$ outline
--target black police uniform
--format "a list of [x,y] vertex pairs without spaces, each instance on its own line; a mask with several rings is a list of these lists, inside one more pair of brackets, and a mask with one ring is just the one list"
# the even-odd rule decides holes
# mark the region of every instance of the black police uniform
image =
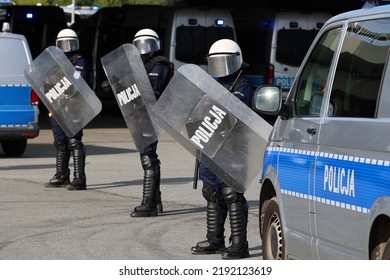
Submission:
[[[86,154],[85,147],[82,141],[83,134],[83,130],[81,130],[72,137],[68,137],[53,116],[49,113],[50,118],[49,118],[54,139],[54,144],[57,150],[56,157],[56,173],[52,179],[50,179],[49,183],[45,184],[46,187],[65,187],[69,190],[82,190],[86,189],[85,160]],[[83,78],[87,81],[88,65],[86,59],[80,54],[76,52],[70,52],[65,54]],[[69,161],[71,154],[73,155],[74,165],[74,179],[70,184],[70,176]]]
[[[157,213],[163,211],[163,207],[161,202],[160,179],[160,162],[157,153],[157,147],[158,141],[157,141],[145,147],[139,151],[141,163],[144,171],[143,190],[143,199],[141,205],[137,206],[131,214],[132,217],[142,217],[157,216]],[[165,57],[154,55],[155,56],[142,55],[143,57],[145,68],[157,99],[159,98],[167,85],[171,77],[169,61]],[[145,62],[145,56],[149,58]]]
[[[246,236],[246,232],[249,206],[243,194],[237,192],[223,181],[204,165],[200,162],[199,169],[199,177],[203,182],[202,193],[207,202],[207,231],[206,240],[200,242],[195,246],[191,248],[193,254],[203,254],[222,253],[222,258],[233,259],[249,257],[248,244]],[[253,92],[253,86],[245,79],[240,77],[237,79],[238,71],[228,76],[219,78],[217,80],[250,108],[252,104]],[[225,249],[224,230],[224,225],[228,212],[231,226],[231,246]]]

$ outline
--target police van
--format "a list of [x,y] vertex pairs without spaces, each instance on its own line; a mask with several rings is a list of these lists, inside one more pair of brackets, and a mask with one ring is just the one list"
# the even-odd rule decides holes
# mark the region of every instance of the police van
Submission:
[[254,106],[258,112],[278,115],[265,151],[261,180],[259,214],[259,222],[264,259],[390,259],[390,70],[389,58],[390,50],[390,5],[343,13],[330,19],[317,35],[299,69],[286,101],[282,105],[282,90],[280,86],[262,86],[255,91]]
[[298,68],[313,40],[322,26],[331,16],[331,14],[319,12],[303,11],[281,11],[268,9],[256,10],[237,9],[232,11],[232,13],[237,35],[237,40],[242,50],[244,59],[251,66],[244,70],[243,74],[251,83],[255,87],[265,84],[275,84],[281,86],[285,97],[289,91]]
[[8,156],[21,156],[25,151],[27,144],[27,139],[38,137],[40,129],[38,123],[39,109],[38,111],[39,98],[27,82],[24,76],[24,69],[32,62],[32,58],[26,38],[22,35],[9,33],[9,26],[6,22],[3,26],[3,31],[0,35],[0,56],[1,60],[0,67],[0,141],[3,152]]
[[207,70],[206,57],[210,47],[215,42],[220,39],[227,39],[236,40],[236,35],[233,20],[229,10],[225,9],[179,8],[174,10],[172,17],[172,26],[169,32],[169,53],[167,57],[173,63],[175,70],[184,65],[190,63],[198,65]]

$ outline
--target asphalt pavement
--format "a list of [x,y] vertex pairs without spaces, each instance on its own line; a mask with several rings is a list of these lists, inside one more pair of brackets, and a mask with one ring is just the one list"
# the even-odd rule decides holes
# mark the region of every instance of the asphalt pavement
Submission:
[[[107,107],[106,111],[90,123],[84,130],[84,141],[87,151],[86,165],[87,191],[69,191],[65,189],[49,189],[42,186],[55,174],[55,151],[50,127],[42,114],[40,136],[29,141],[25,154],[21,157],[9,158],[0,152],[0,260],[191,260],[221,259],[220,255],[192,255],[190,249],[197,242],[206,238],[206,203],[201,193],[202,182],[198,181],[198,189],[193,189],[194,157],[165,133],[159,142],[158,152],[161,163],[161,187],[164,212],[157,217],[143,218],[132,218],[129,213],[142,201],[142,184],[143,172],[137,152],[122,118],[115,110]],[[261,246],[258,225],[259,186],[256,182],[246,191],[246,197],[250,206],[249,212],[248,237],[251,259],[262,259]],[[229,223],[227,218],[225,234],[227,243],[230,234]]]

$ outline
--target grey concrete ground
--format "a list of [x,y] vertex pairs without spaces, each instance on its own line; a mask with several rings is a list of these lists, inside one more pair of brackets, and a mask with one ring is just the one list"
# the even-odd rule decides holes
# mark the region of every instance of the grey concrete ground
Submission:
[[[8,158],[0,151],[0,259],[5,260],[45,259],[96,260],[104,259],[113,260],[131,259],[138,260],[161,260],[220,259],[220,255],[197,256],[190,254],[190,247],[205,237],[206,225],[205,202],[201,194],[201,181],[197,190],[192,189],[193,177],[194,157],[166,134],[160,141],[158,151],[162,166],[162,179],[161,184],[164,213],[158,217],[144,218],[130,218],[130,211],[141,202],[143,172],[134,145],[130,140],[129,131],[125,128],[86,128],[84,139],[87,149],[86,170],[88,187],[87,191],[68,191],[64,189],[46,189],[43,185],[55,172],[55,151],[52,142],[51,130],[43,126],[40,136],[30,141],[24,155],[19,158]],[[262,259],[258,224],[258,187],[255,183],[245,194],[250,205],[248,231],[251,259]],[[226,236],[230,235],[227,219]]]

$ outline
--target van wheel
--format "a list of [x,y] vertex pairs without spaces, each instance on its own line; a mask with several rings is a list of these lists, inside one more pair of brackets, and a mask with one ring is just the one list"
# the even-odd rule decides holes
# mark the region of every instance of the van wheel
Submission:
[[383,260],[390,260],[390,238],[387,242],[386,246],[383,252],[382,259]]
[[263,238],[264,228],[264,221],[265,209],[266,209],[268,205],[270,200],[268,199],[269,200],[265,200],[262,205],[259,205],[259,228],[260,236],[261,240]]
[[372,250],[370,259],[373,260],[390,260],[390,239],[388,239],[387,242],[382,242],[376,245]]
[[279,208],[278,202],[277,202],[275,197],[273,197],[266,206],[264,214],[264,218],[263,227],[264,225],[263,234],[262,244],[263,258],[265,260],[282,260],[286,259],[287,255],[285,246]]
[[27,139],[22,139],[20,140],[12,140],[2,141],[1,144],[2,148],[4,152],[7,156],[21,156],[25,151],[27,144]]

